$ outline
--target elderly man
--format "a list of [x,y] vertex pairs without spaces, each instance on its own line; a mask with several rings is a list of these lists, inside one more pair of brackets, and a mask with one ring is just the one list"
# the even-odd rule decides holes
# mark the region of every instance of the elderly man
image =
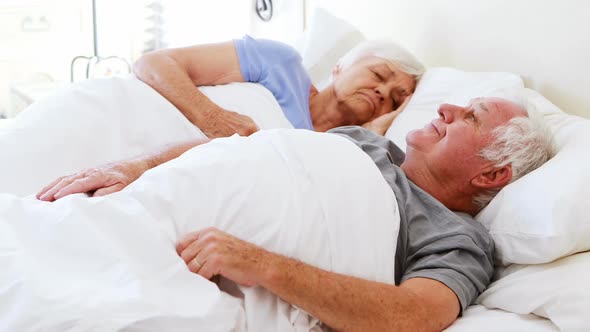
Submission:
[[[489,284],[493,271],[493,241],[485,229],[472,218],[501,188],[544,163],[550,156],[550,141],[521,106],[506,100],[495,98],[479,98],[466,107],[444,104],[438,109],[439,117],[421,129],[410,132],[407,137],[408,148],[405,155],[389,140],[360,127],[336,128],[330,132],[349,138],[372,158],[395,194],[400,212],[400,227],[395,258],[396,285],[378,283],[322,270],[293,259],[273,253],[213,228],[209,228],[188,234],[178,243],[177,251],[192,271],[208,279],[218,274],[241,285],[258,285],[315,316],[328,326],[336,330],[383,331],[439,331],[450,325],[456,318]],[[175,147],[150,157],[63,178],[46,187],[38,196],[47,200],[57,199],[71,193],[94,191],[100,194],[120,190],[150,168],[173,158],[202,141]]]

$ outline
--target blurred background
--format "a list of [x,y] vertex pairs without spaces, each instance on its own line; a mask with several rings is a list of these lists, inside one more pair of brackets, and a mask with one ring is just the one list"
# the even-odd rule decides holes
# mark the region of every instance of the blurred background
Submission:
[[13,117],[34,101],[51,93],[63,85],[82,80],[128,74],[134,61],[144,53],[161,48],[223,41],[241,37],[245,34],[284,41],[294,45],[304,29],[305,0],[118,0],[0,0],[0,119]]

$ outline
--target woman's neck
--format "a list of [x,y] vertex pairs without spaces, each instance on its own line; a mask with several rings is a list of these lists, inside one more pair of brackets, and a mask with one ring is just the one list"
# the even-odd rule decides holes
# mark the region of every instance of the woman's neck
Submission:
[[331,85],[319,92],[312,84],[310,91],[309,104],[309,109],[311,118],[315,131],[324,132],[330,129],[343,125],[344,123],[342,116],[338,110],[336,98],[334,93],[333,86]]

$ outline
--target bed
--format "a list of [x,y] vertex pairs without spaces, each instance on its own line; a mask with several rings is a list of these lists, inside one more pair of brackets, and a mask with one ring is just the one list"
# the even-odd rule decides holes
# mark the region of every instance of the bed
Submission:
[[[590,306],[590,293],[583,283],[590,270],[590,215],[584,210],[585,198],[590,196],[590,176],[584,172],[590,167],[590,157],[587,146],[590,130],[589,98],[585,90],[590,85],[588,75],[582,75],[590,44],[578,39],[589,37],[564,38],[564,32],[588,26],[584,18],[576,15],[589,7],[581,2],[538,4],[534,1],[477,3],[459,1],[448,4],[430,1],[408,4],[374,0],[363,3],[368,15],[359,15],[358,8],[337,1],[306,1],[307,33],[298,45],[305,65],[318,85],[325,84],[332,65],[341,54],[364,38],[385,37],[396,40],[415,52],[430,68],[421,81],[411,102],[385,135],[403,147],[405,133],[431,119],[439,102],[465,103],[475,96],[499,94],[506,97],[524,97],[542,113],[556,137],[558,152],[555,158],[537,171],[505,189],[477,218],[490,229],[498,246],[496,280],[448,331],[582,331],[590,329],[585,313]],[[0,132],[0,149],[3,153],[0,176],[0,208],[5,222],[6,212],[46,214],[43,208],[25,209],[22,200],[56,177],[88,167],[134,156],[162,145],[200,135],[169,103],[144,84],[131,77],[84,82],[70,87],[33,105]],[[260,331],[270,329],[261,315],[250,313],[244,300],[211,289],[210,285],[171,272],[165,277],[202,292],[188,292],[186,288],[166,289],[177,296],[177,302],[165,302],[169,307],[146,310],[145,303],[126,303],[112,293],[102,294],[109,301],[111,312],[131,312],[144,314],[111,317],[103,328],[134,330],[189,330],[196,325],[211,331],[243,330],[247,321],[260,323]],[[37,285],[47,303],[17,287],[14,276],[4,270],[0,275],[3,286],[0,308],[12,309],[13,316],[4,314],[1,325],[29,329],[58,326],[75,330],[105,325],[105,310],[78,312],[79,321],[59,320],[60,307],[53,308],[53,321],[47,320],[47,304],[63,296],[42,284]],[[233,84],[222,87],[202,88],[209,97],[226,108],[250,115],[262,128],[289,128],[285,118],[267,115],[278,106],[268,91],[251,84]],[[280,306],[255,291],[252,297],[283,313],[282,318],[300,330],[310,330],[317,323],[296,308]],[[16,227],[2,229],[1,261],[6,264],[17,246],[10,235]],[[191,302],[187,295],[209,297],[216,306],[206,305],[194,310],[202,315],[173,310]],[[144,235],[155,243],[171,241],[178,231],[166,226],[163,239],[146,231]],[[91,308],[94,303],[72,301],[62,309],[63,316],[73,315],[75,306]],[[547,48],[547,41],[563,43],[563,49],[576,51],[564,62],[562,49]],[[48,262],[62,262],[57,256],[33,261],[35,267],[53,268]],[[67,254],[77,251],[65,239],[53,234],[51,245],[62,242]],[[562,23],[547,30],[538,10]],[[113,240],[113,254],[138,250]],[[152,291],[148,300],[169,300],[171,296],[144,286]],[[110,269],[109,273],[116,278],[128,277],[124,270]],[[80,284],[78,290],[82,295],[89,286],[105,286],[98,283]],[[28,317],[18,316],[19,305],[31,309]],[[82,198],[74,197],[64,204],[86,204]],[[6,302],[8,297],[21,298],[20,302]],[[386,275],[366,277],[386,281]],[[105,253],[93,252],[97,262]],[[340,268],[346,272],[348,262],[342,261]],[[63,280],[56,280],[63,287],[72,287]],[[490,23],[500,18],[502,27]],[[377,254],[384,248],[375,246],[372,250]],[[124,288],[128,295],[137,289]],[[169,181],[186,182],[187,177]],[[168,260],[154,253],[154,259]],[[178,162],[169,167],[184,167]],[[88,244],[97,239],[86,237]],[[36,275],[26,274],[35,282]],[[538,31],[543,31],[541,44]],[[393,246],[385,241],[381,246]]]

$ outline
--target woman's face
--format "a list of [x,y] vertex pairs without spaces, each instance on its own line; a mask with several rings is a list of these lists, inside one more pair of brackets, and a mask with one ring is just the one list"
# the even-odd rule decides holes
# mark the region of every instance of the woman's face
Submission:
[[338,108],[342,115],[345,123],[360,125],[398,108],[409,94],[413,93],[416,83],[412,76],[401,71],[390,62],[384,59],[373,56],[368,56],[357,61],[343,71],[337,67],[334,72],[334,90]]

